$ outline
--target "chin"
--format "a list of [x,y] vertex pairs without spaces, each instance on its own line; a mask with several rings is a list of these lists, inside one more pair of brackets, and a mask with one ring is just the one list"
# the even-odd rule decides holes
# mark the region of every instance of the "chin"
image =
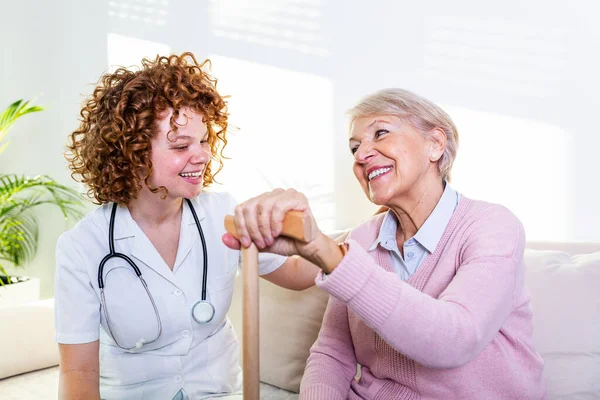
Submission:
[[387,193],[369,192],[368,197],[371,202],[376,205],[381,206],[385,205],[390,202],[391,197],[389,193]]
[[201,188],[200,190],[196,190],[176,191],[169,191],[169,197],[178,199],[183,198],[192,199],[196,197],[202,193],[202,192]]
[[371,196],[372,197],[369,197],[370,202],[378,206],[385,206],[387,203],[387,201],[379,197],[375,197]]
[[186,197],[191,199],[194,198],[198,196],[203,192],[202,188],[197,189],[199,190],[195,190],[190,192],[188,197]]

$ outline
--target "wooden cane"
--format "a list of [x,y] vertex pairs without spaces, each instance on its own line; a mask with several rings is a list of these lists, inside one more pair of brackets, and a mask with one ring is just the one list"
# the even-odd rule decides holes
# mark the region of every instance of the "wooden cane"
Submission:
[[[253,243],[247,248],[242,248],[243,310],[243,337],[242,341],[243,361],[243,400],[259,400],[260,396],[259,323],[259,294],[258,271],[258,249]],[[282,235],[306,242],[311,236],[311,231],[310,221],[304,213],[299,211],[289,211],[285,216],[283,222]],[[225,230],[238,239],[237,231],[233,215],[226,215],[225,220]]]

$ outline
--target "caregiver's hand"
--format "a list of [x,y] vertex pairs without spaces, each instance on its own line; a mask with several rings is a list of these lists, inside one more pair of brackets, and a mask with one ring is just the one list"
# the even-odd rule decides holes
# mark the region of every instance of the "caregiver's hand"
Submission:
[[[330,249],[337,251],[335,242],[322,233],[318,228],[311,211],[306,197],[301,193],[293,189],[278,189],[265,193],[239,204],[235,209],[234,217],[240,241],[236,240],[229,232],[223,236],[223,241],[229,248],[240,249],[240,244],[247,248],[252,242],[262,251],[288,256],[298,255],[318,265],[318,253],[326,252]],[[308,218],[310,228],[305,243],[281,235],[285,213],[292,210],[303,211]]]

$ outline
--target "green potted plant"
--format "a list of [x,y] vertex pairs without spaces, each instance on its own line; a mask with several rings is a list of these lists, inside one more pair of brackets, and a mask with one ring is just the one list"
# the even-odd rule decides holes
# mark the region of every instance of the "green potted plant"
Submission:
[[[73,189],[60,184],[48,176],[42,175],[31,177],[14,174],[0,174],[0,302],[5,297],[11,288],[29,280],[29,278],[10,276],[6,269],[6,262],[10,263],[15,267],[22,267],[36,255],[38,243],[38,220],[35,213],[36,207],[46,204],[55,205],[60,209],[65,218],[81,218],[83,211],[83,204],[81,196]],[[16,121],[24,115],[44,110],[38,106],[30,106],[29,101],[18,100],[5,109],[0,116],[0,154],[5,150],[8,144],[7,135],[9,130]],[[39,291],[39,281],[37,290]]]

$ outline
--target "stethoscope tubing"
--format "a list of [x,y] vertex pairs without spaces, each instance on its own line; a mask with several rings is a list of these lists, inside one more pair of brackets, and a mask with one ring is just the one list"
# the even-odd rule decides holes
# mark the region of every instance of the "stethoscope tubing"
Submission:
[[[131,350],[135,348],[139,348],[144,344],[148,344],[156,341],[162,335],[162,324],[159,312],[155,302],[146,282],[143,278],[140,270],[132,259],[125,255],[115,251],[114,240],[114,227],[117,207],[117,203],[113,203],[109,225],[109,252],[101,261],[98,268],[98,285],[100,290],[103,313],[107,322],[107,326],[110,334],[117,345],[126,350]],[[130,265],[142,283],[151,302],[157,318],[158,328],[158,333],[155,338],[150,341],[139,342],[135,345],[131,347],[122,346],[117,340],[112,330],[106,301],[105,301],[103,272],[106,262],[113,258],[121,258]],[[214,315],[214,307],[211,303],[206,301],[207,289],[208,261],[207,247],[205,237],[197,215],[190,199],[185,199],[190,209],[199,232],[202,244],[203,254],[203,261],[202,300],[195,304],[194,307],[199,303],[208,303],[212,309],[213,316],[204,321],[197,320],[194,314],[191,315],[200,323],[207,323],[211,321]]]

